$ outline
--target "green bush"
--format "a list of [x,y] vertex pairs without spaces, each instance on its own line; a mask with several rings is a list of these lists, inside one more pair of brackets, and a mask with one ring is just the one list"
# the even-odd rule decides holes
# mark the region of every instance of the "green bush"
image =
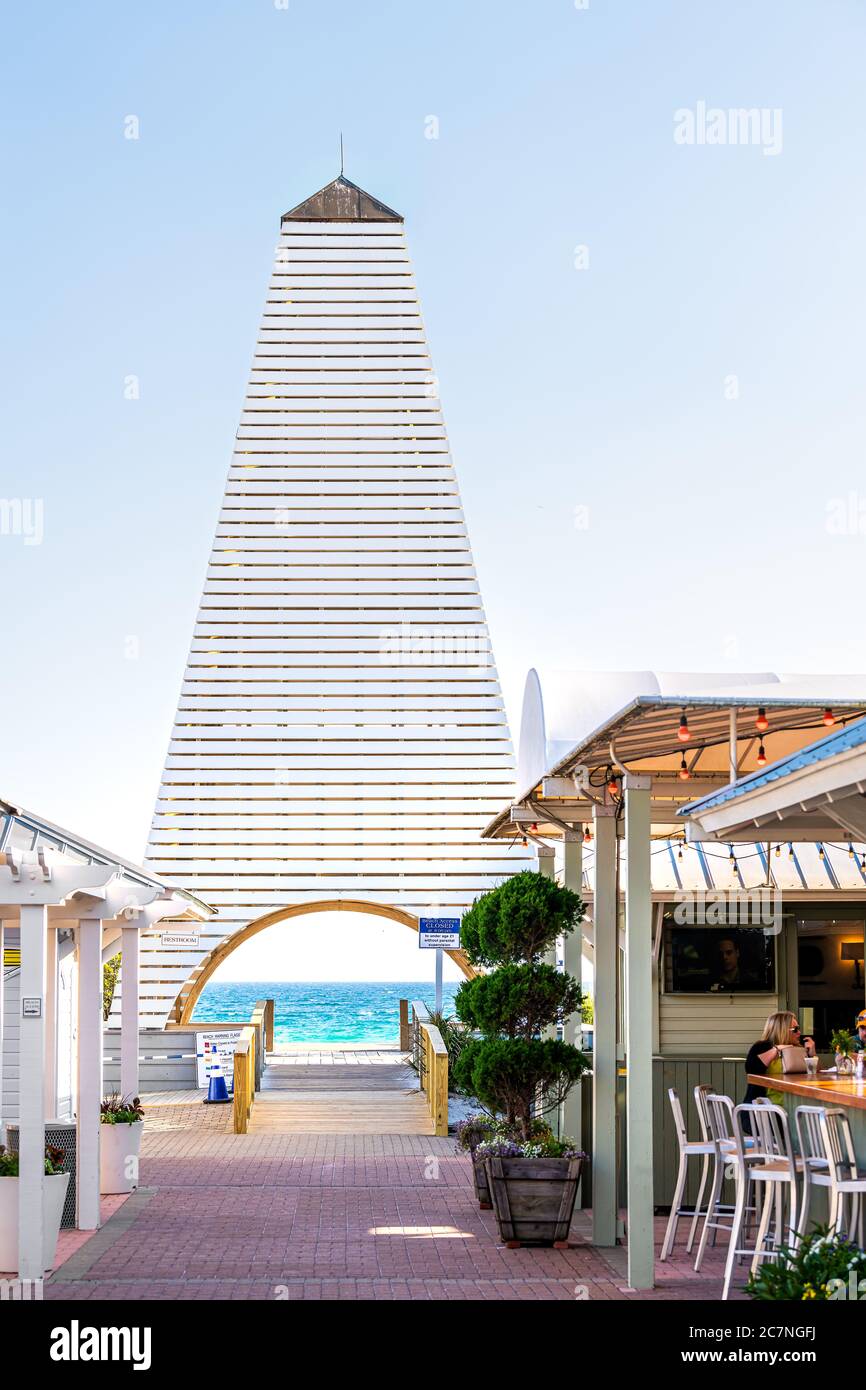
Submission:
[[463,982],[456,993],[455,1008],[459,1019],[470,1027],[486,1034],[503,1035],[507,1037],[532,1037],[544,1027],[562,1023],[581,1008],[583,995],[575,978],[542,963],[513,964],[509,963],[488,974]]
[[473,965],[494,966],[511,962],[536,960],[555,944],[557,937],[568,935],[583,918],[583,904],[578,895],[539,873],[524,871],[511,877],[476,901],[463,917],[461,925],[461,945]]
[[541,1035],[582,1011],[583,998],[578,982],[538,958],[581,923],[584,905],[578,895],[539,874],[523,871],[476,901],[463,920],[460,941],[474,965],[498,967],[461,985],[454,1004],[461,1022],[484,1036],[467,1040],[454,1062],[454,1080],[460,1091],[473,1095],[489,1110],[504,1114],[506,1123],[520,1141],[532,1139],[533,1112],[554,1110],[587,1068],[587,1059],[577,1047]]

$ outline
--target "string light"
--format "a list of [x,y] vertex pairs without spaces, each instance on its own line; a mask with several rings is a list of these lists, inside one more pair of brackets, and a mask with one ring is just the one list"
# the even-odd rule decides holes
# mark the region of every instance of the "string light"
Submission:
[[789,842],[788,849],[788,856],[789,860],[793,860],[795,857],[793,846],[791,842]]
[[853,846],[849,841],[848,850],[848,855],[849,859],[854,859],[854,853]]
[[769,722],[764,707],[759,707],[756,722],[756,727],[759,732],[764,733],[769,727]]
[[826,707],[823,714],[823,722],[825,726],[832,727],[835,722],[835,716],[831,707]]
[[610,796],[614,797],[618,794],[619,786],[616,776],[611,771],[607,785],[607,790]]
[[763,742],[760,743],[757,758],[757,767],[764,767],[767,763],[767,756]]
[[592,836],[588,826],[584,828],[583,841],[584,844],[590,844],[592,841]]
[[682,845],[680,845],[677,856],[678,860],[682,862],[683,858]]
[[679,779],[683,781],[689,780],[691,775],[684,756],[682,756],[679,772]]
[[781,852],[781,845],[777,844],[775,848],[775,856],[780,858]]
[[684,743],[689,741],[690,735],[687,719],[685,711],[682,712],[678,731],[678,740]]
[[823,861],[825,858],[825,851],[823,843],[819,847],[819,858]]

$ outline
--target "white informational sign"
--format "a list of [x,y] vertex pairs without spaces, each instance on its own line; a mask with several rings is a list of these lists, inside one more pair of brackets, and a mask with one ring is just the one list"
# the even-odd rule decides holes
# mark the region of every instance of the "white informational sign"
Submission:
[[233,1059],[235,1047],[241,1036],[242,1027],[210,1031],[196,1031],[197,1084],[199,1088],[208,1088],[211,1070],[219,1063],[228,1087],[232,1086],[234,1067]]
[[419,921],[419,948],[424,949],[439,949],[452,950],[459,949],[460,943],[460,917],[421,917]]
[[174,932],[165,932],[160,935],[160,948],[172,948],[199,949],[199,933],[191,932],[184,933]]

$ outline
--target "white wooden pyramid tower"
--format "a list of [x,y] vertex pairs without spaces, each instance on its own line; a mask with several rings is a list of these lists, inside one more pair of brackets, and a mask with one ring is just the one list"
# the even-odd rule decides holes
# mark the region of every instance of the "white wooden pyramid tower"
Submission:
[[154,940],[142,951],[142,1027],[182,1017],[179,1005],[214,946],[261,916],[290,905],[359,901],[419,913],[465,907],[504,876],[526,866],[525,855],[479,839],[480,830],[513,791],[512,746],[400,215],[341,177],[284,216],[250,378],[149,840],[148,860],[159,873],[187,887],[220,911],[193,951]]

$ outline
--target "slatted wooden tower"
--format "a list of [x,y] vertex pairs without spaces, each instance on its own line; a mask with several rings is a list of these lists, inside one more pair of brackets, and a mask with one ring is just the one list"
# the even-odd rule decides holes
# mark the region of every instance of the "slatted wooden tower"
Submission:
[[171,1018],[215,945],[262,916],[287,906],[355,900],[418,912],[464,907],[503,876],[527,865],[522,850],[479,841],[480,831],[513,789],[513,759],[508,727],[400,215],[341,176],[284,216],[250,377],[149,840],[148,860],[154,868],[218,908],[220,914],[192,951],[153,942],[142,952],[143,1025],[158,1027]]

